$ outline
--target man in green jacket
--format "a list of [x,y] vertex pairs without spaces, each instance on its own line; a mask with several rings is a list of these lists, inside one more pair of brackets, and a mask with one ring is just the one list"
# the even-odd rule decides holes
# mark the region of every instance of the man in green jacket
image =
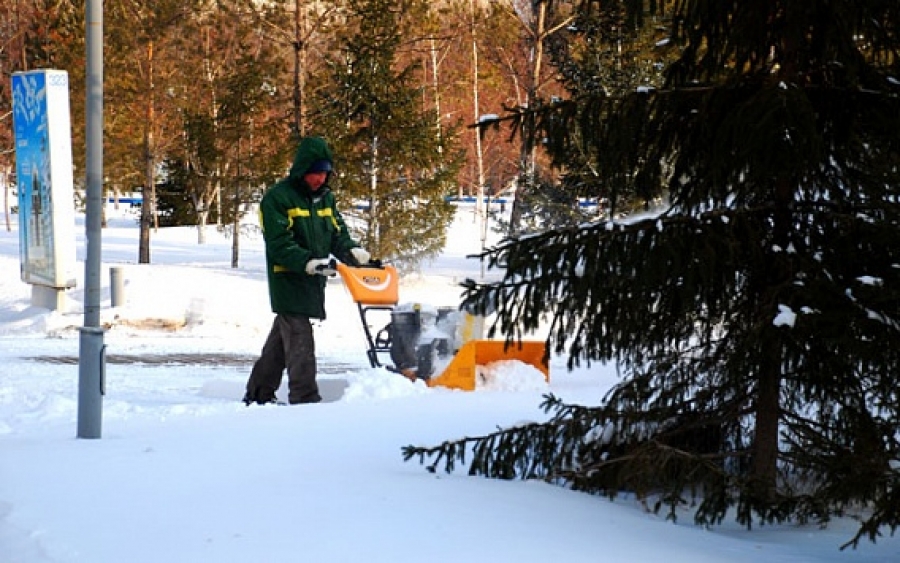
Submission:
[[325,319],[324,305],[326,277],[335,273],[330,267],[330,256],[354,266],[370,263],[370,255],[352,239],[341,215],[336,208],[335,198],[327,183],[333,168],[332,153],[325,140],[318,137],[308,137],[301,140],[288,176],[272,185],[262,198],[259,210],[266,251],[268,289],[272,311],[276,314],[272,328],[248,379],[244,401],[248,406],[254,402],[261,404],[274,402],[286,367],[288,372],[288,399],[291,404],[319,402],[314,338],[311,319]]

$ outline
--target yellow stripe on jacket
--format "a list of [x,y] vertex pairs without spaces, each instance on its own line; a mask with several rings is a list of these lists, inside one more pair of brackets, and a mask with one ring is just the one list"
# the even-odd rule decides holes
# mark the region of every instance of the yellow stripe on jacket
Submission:
[[[310,217],[311,215],[309,209],[293,208],[287,210],[288,224],[288,229],[291,229],[293,225],[293,221],[295,217]],[[341,230],[340,226],[335,217],[332,208],[326,208],[317,210],[317,216],[330,218],[332,223],[337,231]],[[289,269],[276,263],[273,267],[274,272],[281,272],[290,271]],[[259,214],[260,225],[263,226],[262,213],[260,209]]]

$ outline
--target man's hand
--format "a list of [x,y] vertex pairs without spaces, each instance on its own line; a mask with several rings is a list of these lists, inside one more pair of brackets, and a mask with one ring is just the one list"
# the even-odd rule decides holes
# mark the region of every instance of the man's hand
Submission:
[[364,266],[370,262],[371,256],[369,252],[364,249],[359,247],[349,249],[352,256],[357,262],[359,266]]
[[305,268],[306,273],[311,276],[315,275],[332,276],[336,275],[336,271],[330,259],[313,259],[308,261]]

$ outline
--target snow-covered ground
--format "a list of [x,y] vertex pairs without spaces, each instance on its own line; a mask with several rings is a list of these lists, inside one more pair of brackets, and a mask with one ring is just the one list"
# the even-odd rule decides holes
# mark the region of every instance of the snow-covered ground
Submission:
[[[835,520],[829,527],[782,525],[747,530],[731,522],[710,530],[695,526],[687,513],[673,525],[626,497],[614,502],[539,482],[501,481],[466,476],[465,471],[431,474],[415,461],[403,462],[401,448],[407,445],[435,445],[449,439],[486,434],[500,427],[546,418],[539,408],[542,394],[552,392],[567,401],[595,405],[616,376],[613,366],[595,366],[567,373],[564,357],[551,360],[549,384],[527,366],[501,366],[474,392],[465,392],[415,383],[368,364],[362,327],[354,302],[338,278],[327,289],[328,319],[315,326],[322,388],[328,401],[317,405],[245,407],[240,401],[249,369],[271,325],[261,239],[252,233],[241,239],[240,269],[230,268],[231,241],[211,228],[202,247],[193,228],[166,228],[151,234],[152,265],[137,265],[137,227],[133,216],[111,209],[110,225],[103,233],[103,311],[106,376],[101,439],[76,439],[79,327],[83,325],[84,225],[78,219],[78,287],[68,293],[66,310],[57,313],[31,305],[31,288],[19,280],[18,227],[0,228],[0,504],[0,563],[26,563],[418,562],[532,562],[553,560],[576,562],[900,562],[900,538],[890,536],[843,551],[838,547],[852,536],[858,524],[851,518]],[[464,257],[480,249],[479,227],[471,210],[461,207],[444,254],[417,274],[403,276],[400,299],[438,306],[456,306],[462,278],[480,276],[480,264]],[[110,305],[109,267],[119,267],[125,281],[123,305]]]

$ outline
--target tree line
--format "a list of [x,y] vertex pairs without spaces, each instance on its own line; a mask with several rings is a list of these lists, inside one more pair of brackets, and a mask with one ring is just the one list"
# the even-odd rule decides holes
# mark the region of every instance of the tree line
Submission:
[[[167,218],[197,224],[200,243],[207,223],[230,226],[234,235],[233,263],[237,263],[240,218],[268,184],[284,173],[297,139],[306,134],[325,135],[335,146],[338,163],[337,192],[356,216],[360,237],[384,257],[416,262],[442,246],[442,228],[451,213],[443,203],[445,196],[495,194],[514,183],[526,166],[521,158],[539,160],[506,132],[488,133],[471,127],[484,114],[500,115],[507,108],[522,108],[562,91],[555,69],[541,60],[542,45],[572,10],[570,3],[466,0],[341,0],[328,2],[305,0],[205,0],[145,2],[114,0],[104,3],[104,189],[108,198],[138,190],[144,192],[138,262],[150,263],[150,234]],[[0,7],[0,68],[7,77],[17,71],[56,67],[69,72],[76,181],[83,181],[84,138],[84,5],[62,0],[15,0]],[[9,79],[0,84],[0,167],[9,178],[14,171]]]

